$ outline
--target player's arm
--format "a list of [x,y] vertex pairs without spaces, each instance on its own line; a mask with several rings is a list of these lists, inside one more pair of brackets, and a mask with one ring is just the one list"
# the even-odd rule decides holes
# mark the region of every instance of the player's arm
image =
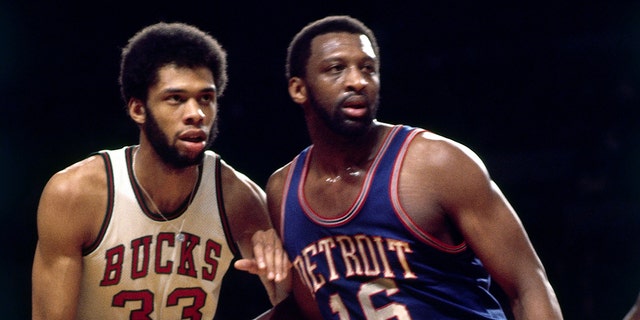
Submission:
[[430,166],[435,171],[429,172],[429,177],[435,180],[434,190],[439,190],[437,196],[439,204],[458,228],[465,240],[481,260],[488,271],[509,297],[514,315],[517,319],[562,319],[561,311],[555,294],[547,278],[545,270],[531,243],[519,218],[498,187],[491,179],[481,160],[469,149],[452,141],[443,140],[435,142],[436,148],[433,153],[437,155]]
[[291,274],[293,285],[292,293],[285,299],[263,314],[253,320],[322,320],[322,317],[315,301],[313,297],[301,280],[297,272],[292,272]]
[[289,289],[286,281],[290,266],[287,256],[283,249],[279,238],[272,227],[267,213],[265,193],[260,187],[243,174],[237,171],[222,161],[222,183],[224,204],[231,227],[234,239],[237,243],[243,258],[235,263],[236,268],[259,276],[268,294],[271,303],[275,304],[285,298]]
[[[46,185],[40,199],[37,215],[38,241],[34,257],[32,273],[32,311],[33,319],[75,319],[82,274],[82,247],[92,241],[92,228],[102,222],[96,213],[105,211],[107,197],[106,189],[100,189],[99,184],[105,182],[97,172],[104,172],[101,160],[95,158],[82,162],[54,175]],[[89,184],[95,182],[95,187]]]
[[635,302],[625,316],[623,320],[640,320],[640,293],[637,297]]
[[[257,320],[277,320],[322,319],[316,303],[308,289],[302,282],[296,270],[289,273],[292,283],[292,293],[283,301],[256,319]],[[272,222],[279,235],[282,235],[281,224],[281,211],[283,192],[285,185],[286,176],[289,168],[289,164],[274,173],[270,178],[266,186],[269,214]]]

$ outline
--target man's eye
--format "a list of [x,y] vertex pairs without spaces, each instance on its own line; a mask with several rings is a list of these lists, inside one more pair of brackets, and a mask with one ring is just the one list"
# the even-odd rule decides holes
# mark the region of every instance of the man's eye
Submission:
[[204,95],[200,97],[201,104],[202,103],[210,103],[214,101],[215,99],[213,95]]
[[344,70],[345,68],[344,66],[340,65],[333,65],[328,68],[329,72],[334,73],[338,73]]
[[363,71],[367,72],[368,73],[376,73],[377,71],[375,66],[373,65],[366,65],[362,67]]
[[174,103],[178,103],[182,102],[183,99],[178,95],[172,95],[167,98],[168,101]]

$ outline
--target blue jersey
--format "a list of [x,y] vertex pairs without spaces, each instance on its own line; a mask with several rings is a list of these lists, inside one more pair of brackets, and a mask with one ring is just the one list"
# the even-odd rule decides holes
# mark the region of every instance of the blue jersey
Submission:
[[405,126],[395,126],[386,137],[365,177],[358,197],[348,211],[335,218],[327,219],[312,210],[304,197],[303,187],[313,146],[306,149],[293,160],[288,175],[283,198],[282,233],[285,247],[303,281],[314,296],[325,319],[507,319],[499,304],[489,291],[490,277],[480,261],[465,243],[450,245],[440,242],[412,222],[400,205],[397,189],[400,168],[409,143],[421,130]]

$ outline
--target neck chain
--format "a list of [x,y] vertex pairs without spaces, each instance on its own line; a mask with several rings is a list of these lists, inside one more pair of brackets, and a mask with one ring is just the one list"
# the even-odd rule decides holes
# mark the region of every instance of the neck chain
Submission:
[[[155,213],[159,215],[167,222],[169,221],[156,204],[150,195],[142,185],[137,177],[135,170],[136,166],[136,159],[139,146],[134,152],[133,157],[132,164],[132,168],[133,178],[136,183],[149,203],[153,207],[152,209]],[[174,227],[170,224],[171,227],[177,232],[175,237],[179,242],[183,242],[185,240],[185,236],[182,230],[186,219],[183,218],[181,225],[179,230]],[[198,179],[196,177],[196,181],[194,184],[189,196],[187,204],[187,209],[192,202],[194,197]],[[197,176],[200,169],[196,166]]]

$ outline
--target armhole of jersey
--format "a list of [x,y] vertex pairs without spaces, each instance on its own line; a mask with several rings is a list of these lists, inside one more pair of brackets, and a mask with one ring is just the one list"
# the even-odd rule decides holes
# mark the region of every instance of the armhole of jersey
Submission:
[[83,249],[82,254],[84,256],[88,255],[96,249],[103,239],[112,216],[114,204],[114,181],[112,163],[108,153],[104,152],[101,152],[93,154],[102,157],[105,165],[106,174],[107,182],[107,205],[105,215],[101,226],[98,234],[96,238],[92,244],[87,247]]
[[467,244],[464,240],[460,244],[454,245],[449,245],[439,240],[418,226],[404,209],[400,203],[398,188],[400,172],[406,154],[410,143],[418,135],[427,131],[420,129],[415,129],[407,135],[393,165],[392,175],[390,183],[390,197],[397,216],[406,229],[418,239],[422,242],[444,252],[455,254],[465,251],[467,248]]
[[[289,190],[293,176],[297,166],[298,159],[301,155],[298,155],[292,160],[287,173],[285,183],[282,192],[280,211],[279,215],[280,215],[280,234],[283,244],[285,241],[285,210],[288,199],[287,198],[289,194]],[[295,189],[294,192],[298,192]]]
[[240,251],[236,242],[233,238],[229,221],[224,205],[222,181],[221,164],[221,158],[218,154],[214,155],[215,159],[215,169],[216,189],[218,205],[219,212],[222,225],[228,245],[234,257],[241,257]]

